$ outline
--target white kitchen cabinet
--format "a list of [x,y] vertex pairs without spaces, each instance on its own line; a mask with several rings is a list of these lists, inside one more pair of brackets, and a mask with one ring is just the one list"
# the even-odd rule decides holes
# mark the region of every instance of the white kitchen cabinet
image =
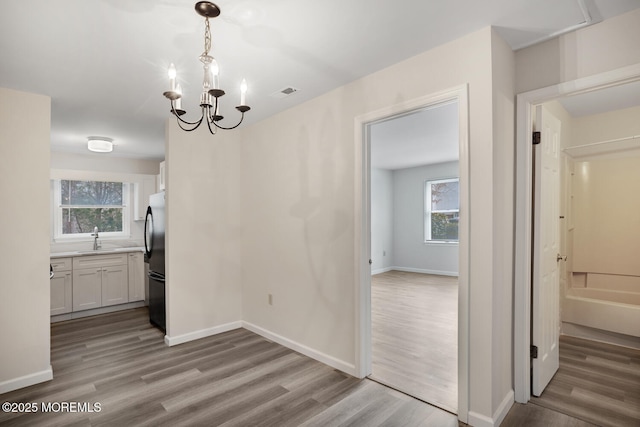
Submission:
[[165,189],[165,183],[166,165],[165,161],[161,161],[159,166],[158,185],[158,190],[160,191],[164,191]]
[[54,272],[54,276],[50,280],[50,315],[56,315],[70,313],[72,310],[72,258],[58,258],[56,259],[51,259],[50,262]]
[[129,294],[128,287],[128,266],[125,265],[118,266],[104,267],[102,270],[102,307],[106,306],[127,303]]
[[108,255],[73,257],[73,311],[77,311],[124,303],[128,302],[128,267],[127,254],[112,254]]
[[73,269],[73,311],[78,311],[102,307],[102,268],[87,268],[83,269]]
[[134,183],[134,221],[144,221],[149,201],[149,195],[156,193],[156,177],[152,174],[147,176],[142,176],[138,181]]
[[142,252],[134,252],[128,254],[128,290],[129,302],[140,301],[145,299],[144,276],[144,261]]

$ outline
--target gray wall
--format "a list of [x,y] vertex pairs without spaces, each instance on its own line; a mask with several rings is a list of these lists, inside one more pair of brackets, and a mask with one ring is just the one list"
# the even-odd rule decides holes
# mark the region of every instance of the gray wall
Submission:
[[371,238],[372,274],[393,270],[411,271],[434,274],[458,275],[458,245],[454,243],[424,243],[424,181],[431,180],[459,177],[458,162],[448,162],[439,164],[422,166],[392,171],[377,169],[371,169]]

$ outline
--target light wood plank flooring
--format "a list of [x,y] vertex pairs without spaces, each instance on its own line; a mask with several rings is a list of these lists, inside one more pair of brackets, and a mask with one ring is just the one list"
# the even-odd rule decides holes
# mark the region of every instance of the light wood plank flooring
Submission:
[[372,276],[371,295],[372,330],[372,379],[409,394],[453,413],[457,413],[457,322],[458,286],[457,277],[453,277],[396,271],[391,271]]
[[184,425],[267,426],[458,426],[455,416],[369,380],[358,380],[243,329],[236,330],[173,347],[165,346],[162,333],[149,325],[146,307],[132,310],[58,323],[51,326],[51,358],[54,374],[52,381],[1,395],[0,402],[100,402],[102,411],[90,413],[0,413],[0,426],[180,426]]

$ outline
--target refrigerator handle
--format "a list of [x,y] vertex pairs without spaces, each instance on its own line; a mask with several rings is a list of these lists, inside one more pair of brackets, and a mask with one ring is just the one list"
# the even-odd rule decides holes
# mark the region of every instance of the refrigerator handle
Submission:
[[149,278],[158,282],[165,283],[165,278],[164,276],[149,270],[148,275]]
[[151,207],[152,206],[148,206],[146,213],[145,219],[144,230],[144,236],[145,252],[148,258],[150,258],[152,254],[153,246],[153,236],[149,236],[149,233],[153,234],[153,213]]

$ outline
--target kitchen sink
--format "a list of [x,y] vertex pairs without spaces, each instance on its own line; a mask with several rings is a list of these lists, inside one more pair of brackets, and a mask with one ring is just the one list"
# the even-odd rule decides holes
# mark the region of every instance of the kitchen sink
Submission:
[[103,248],[95,250],[76,251],[76,253],[81,254],[101,253],[110,252],[117,252],[130,251],[133,249],[128,247],[123,247],[125,248]]

